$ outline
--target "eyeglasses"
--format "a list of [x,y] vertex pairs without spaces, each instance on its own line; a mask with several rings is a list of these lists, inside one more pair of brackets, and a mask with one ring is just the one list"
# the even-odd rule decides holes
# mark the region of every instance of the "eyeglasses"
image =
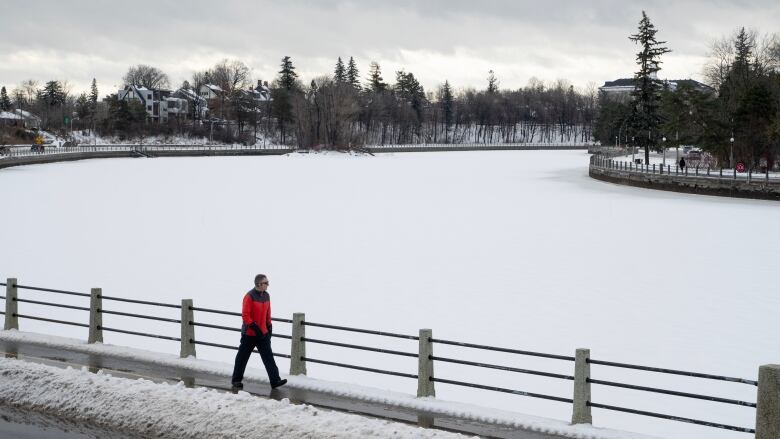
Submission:
[[267,281],[263,281],[258,284],[262,285],[269,285],[269,282]]

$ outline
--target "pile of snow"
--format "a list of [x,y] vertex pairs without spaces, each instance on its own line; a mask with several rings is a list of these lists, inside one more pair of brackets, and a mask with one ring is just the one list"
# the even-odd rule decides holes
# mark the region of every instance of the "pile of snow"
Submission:
[[[442,416],[499,425],[575,439],[653,439],[652,437],[635,433],[597,428],[590,425],[570,425],[563,421],[549,419],[432,398],[418,398],[405,394],[347,383],[323,381],[305,376],[283,376],[289,380],[288,387],[333,395],[361,401],[414,410]],[[0,332],[0,340],[22,344],[29,344],[66,349],[70,351],[127,359],[160,366],[173,367],[183,371],[197,372],[225,377],[227,384],[233,368],[226,364],[190,358],[183,359],[175,356],[126,347],[108,345],[100,343],[88,344],[78,340],[10,330]],[[248,367],[244,382],[268,382],[266,372]],[[19,405],[14,398],[8,400],[0,390],[0,403]],[[0,387],[6,374],[5,364],[0,361]],[[17,369],[25,368],[27,363],[10,363]],[[450,437],[421,435],[416,437]],[[99,397],[93,404],[100,404]],[[102,424],[103,428],[114,424]],[[21,399],[32,398],[23,395]],[[43,366],[29,365],[34,368]]]
[[280,401],[254,397],[243,391],[236,395],[205,388],[186,388],[182,382],[175,385],[157,384],[144,379],[132,380],[113,377],[100,371],[95,375],[86,370],[62,369],[15,360],[0,359],[0,403],[14,407],[45,412],[49,415],[149,437],[184,438],[289,437],[324,438],[369,438],[373,437],[414,438],[459,438],[463,435],[433,430],[428,430],[394,422],[378,420],[349,414],[321,410],[307,405],[291,405],[287,399]]

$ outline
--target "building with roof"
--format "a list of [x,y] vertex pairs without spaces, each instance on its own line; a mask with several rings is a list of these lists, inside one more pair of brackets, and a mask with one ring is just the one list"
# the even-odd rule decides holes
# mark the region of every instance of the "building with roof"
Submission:
[[[631,94],[635,87],[635,78],[622,78],[611,81],[606,81],[599,89],[609,100],[626,101],[631,100]],[[682,86],[690,86],[693,90],[704,93],[716,93],[715,89],[707,85],[692,79],[680,79],[676,80],[659,80],[663,86],[673,91]]]
[[141,102],[145,109],[150,120],[157,123],[168,123],[169,119],[175,117],[185,117],[188,113],[188,100],[182,97],[173,96],[171,90],[157,89],[150,89],[143,86],[133,85],[129,85],[118,91],[117,96],[118,100],[136,100]]

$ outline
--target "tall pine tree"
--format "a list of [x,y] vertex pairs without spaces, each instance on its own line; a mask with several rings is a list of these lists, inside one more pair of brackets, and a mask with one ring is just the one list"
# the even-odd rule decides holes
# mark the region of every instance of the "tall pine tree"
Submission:
[[345,83],[347,79],[345,67],[341,57],[339,57],[335,67],[334,72],[334,81],[338,83]]
[[445,126],[445,143],[449,143],[449,128],[452,126],[454,118],[454,98],[451,87],[448,81],[446,79],[444,85],[441,87],[440,96],[441,103]]
[[359,90],[361,89],[359,76],[359,72],[353,57],[350,57],[347,67],[346,76],[346,80],[354,89]]
[[298,77],[290,57],[286,56],[282,59],[281,70],[277,73],[279,73],[279,84],[285,89],[289,91],[293,90],[296,86],[296,80]]
[[499,83],[497,78],[493,70],[490,70],[487,78],[488,82],[487,92],[491,94],[496,94],[498,91],[498,85]]
[[631,120],[636,139],[635,143],[645,148],[645,163],[649,162],[649,150],[660,136],[658,132],[662,122],[661,112],[659,111],[662,86],[657,77],[657,73],[660,69],[660,56],[672,51],[663,45],[667,42],[655,40],[657,31],[644,11],[642,11],[642,18],[639,25],[637,34],[632,35],[628,38],[641,46],[641,51],[637,53],[636,60],[640,70],[634,74],[635,87],[632,93],[634,107]]
[[11,108],[11,102],[6,90],[6,86],[3,86],[0,90],[0,110],[5,111],[9,111]]
[[369,87],[371,91],[376,93],[384,91],[388,88],[382,77],[380,65],[376,61],[372,61],[370,65],[369,72]]

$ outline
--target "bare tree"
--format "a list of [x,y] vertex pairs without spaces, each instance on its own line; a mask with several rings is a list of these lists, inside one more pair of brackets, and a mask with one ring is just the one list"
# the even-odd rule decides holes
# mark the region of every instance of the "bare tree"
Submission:
[[219,86],[222,90],[229,94],[235,91],[246,89],[251,85],[250,70],[242,61],[224,59],[218,63],[210,70],[209,75],[212,83]]
[[161,70],[155,67],[142,64],[131,66],[123,78],[124,85],[139,85],[151,89],[168,88],[170,84],[168,75]]

